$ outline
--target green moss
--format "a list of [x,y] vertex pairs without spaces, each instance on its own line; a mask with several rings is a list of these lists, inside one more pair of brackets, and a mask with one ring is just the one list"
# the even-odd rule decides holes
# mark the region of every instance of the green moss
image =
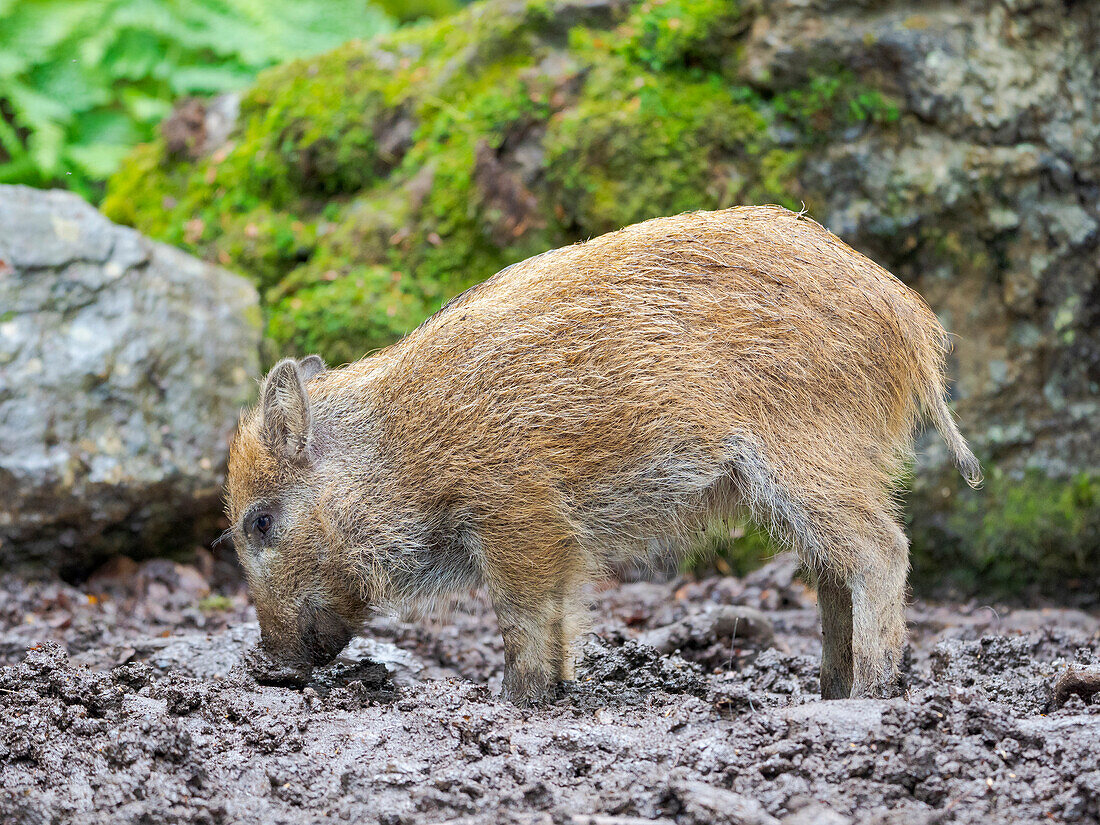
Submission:
[[232,600],[227,596],[215,594],[204,598],[197,603],[197,607],[202,611],[208,613],[224,612],[232,609],[234,605]]
[[343,363],[357,360],[366,351],[383,347],[416,325],[427,313],[424,296],[399,272],[380,266],[357,269],[335,277],[331,282],[322,282],[297,291],[273,304],[268,327],[268,334],[276,340],[287,342],[294,352],[324,352],[332,363]]
[[317,245],[317,227],[315,222],[303,221],[292,215],[274,210],[266,204],[248,211],[223,213],[219,217],[219,225],[211,245],[220,261],[228,259],[251,274],[262,288],[275,287],[281,282],[291,268],[312,257]]
[[898,106],[880,92],[860,84],[851,72],[837,67],[826,73],[812,77],[805,85],[784,91],[773,99],[772,108],[778,122],[792,128],[796,133],[800,142],[805,145],[814,145],[826,142],[839,131],[862,125],[886,125],[896,122],[900,115]]
[[[730,188],[721,174],[715,174],[718,164],[737,165],[761,149],[766,118],[749,104],[738,102],[729,87],[716,75],[698,81],[685,77],[664,77],[646,72],[630,72],[613,57],[588,80],[583,100],[550,123],[545,142],[550,193],[562,209],[561,218],[584,236],[599,234],[656,215],[732,205],[743,192]],[[624,75],[634,77],[625,87],[621,82]]]
[[457,0],[381,0],[375,4],[382,9],[393,18],[403,23],[420,20],[426,18],[440,18],[454,13],[460,9],[461,3]]
[[367,82],[369,71],[363,44],[356,41],[318,58],[265,72],[241,101],[241,146],[229,156],[234,160],[248,160],[237,179],[256,195],[280,206],[303,197],[324,197],[362,190],[386,175],[400,161],[400,147],[380,147],[378,137],[401,112],[387,105],[385,84],[374,78]]
[[784,548],[772,540],[766,531],[745,517],[724,520],[717,520],[709,524],[704,532],[693,544],[683,563],[683,569],[699,574],[716,571],[724,575],[742,576],[761,566]]
[[739,3],[728,0],[668,0],[664,2],[642,2],[618,31],[622,39],[617,49],[631,60],[657,72],[671,68],[696,68],[718,72],[728,63],[731,42],[747,27],[747,21],[743,19]]
[[942,498],[943,491],[956,489],[951,483],[926,488],[913,496],[909,517],[913,551],[913,579],[920,589],[931,592],[952,588],[968,594],[1017,594],[1030,589],[1057,598],[1072,590],[1096,592],[1100,587],[1100,475],[1083,474],[1069,480],[1053,479],[1033,470],[1023,475],[1004,474],[994,469],[987,472],[986,485],[979,491],[964,489]]

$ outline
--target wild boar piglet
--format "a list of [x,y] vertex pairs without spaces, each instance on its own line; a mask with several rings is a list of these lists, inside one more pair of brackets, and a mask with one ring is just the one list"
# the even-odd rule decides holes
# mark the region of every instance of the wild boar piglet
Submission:
[[811,220],[778,207],[743,207],[652,220],[515,264],[457,297],[399,342],[351,365],[328,370],[318,356],[279,362],[263,381],[258,405],[243,416],[230,454],[227,511],[262,629],[262,644],[273,657],[302,668],[332,660],[373,610],[433,601],[446,594],[484,586],[495,609],[505,646],[504,696],[517,703],[538,702],[573,675],[577,637],[584,623],[583,585],[616,564],[645,557],[656,547],[685,547],[708,520],[745,509],[817,574],[824,644],[820,681],[823,697],[880,696],[894,692],[903,642],[908,550],[895,499],[920,418],[931,418],[970,484],[979,484],[979,469],[945,403],[946,332],[918,294]]

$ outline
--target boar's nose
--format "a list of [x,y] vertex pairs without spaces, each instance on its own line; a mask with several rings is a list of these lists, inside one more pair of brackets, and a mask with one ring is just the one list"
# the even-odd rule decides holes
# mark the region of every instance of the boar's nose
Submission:
[[314,665],[323,665],[332,661],[347,644],[354,634],[353,628],[333,611],[312,602],[307,602],[303,607],[299,617],[299,628],[306,655]]

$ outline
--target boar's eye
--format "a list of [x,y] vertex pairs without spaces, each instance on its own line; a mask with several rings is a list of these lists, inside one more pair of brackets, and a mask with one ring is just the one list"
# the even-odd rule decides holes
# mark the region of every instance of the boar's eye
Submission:
[[266,535],[273,525],[273,519],[268,513],[264,513],[257,516],[252,523],[252,528],[262,535]]

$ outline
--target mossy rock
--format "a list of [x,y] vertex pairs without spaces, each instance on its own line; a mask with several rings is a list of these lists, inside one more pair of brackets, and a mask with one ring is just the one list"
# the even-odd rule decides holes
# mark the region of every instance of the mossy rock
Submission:
[[736,3],[701,0],[596,4],[534,1],[479,3],[450,18],[404,29],[370,42],[352,42],[329,54],[270,70],[244,95],[233,135],[198,161],[170,156],[161,140],[139,148],[110,183],[103,209],[112,218],[252,276],[264,293],[271,356],[317,352],[338,363],[394,341],[453,295],[518,259],[654,216],[752,202],[779,202],[795,208],[814,199],[797,184],[804,149],[830,141],[855,121],[889,129],[892,104],[842,69],[779,94],[762,93],[737,80],[735,55],[751,20]]

